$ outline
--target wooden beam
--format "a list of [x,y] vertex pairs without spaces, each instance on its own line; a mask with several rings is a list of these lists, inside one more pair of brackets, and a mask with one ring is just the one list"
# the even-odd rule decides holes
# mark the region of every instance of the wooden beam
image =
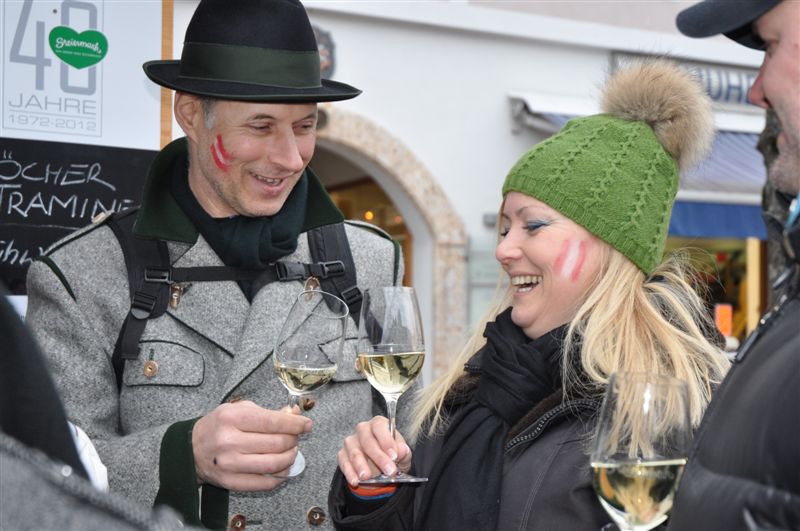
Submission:
[[[169,60],[173,59],[173,29],[174,11],[173,0],[162,0],[162,21],[161,56],[162,60]],[[162,87],[160,93],[160,145],[163,149],[172,139],[172,90]]]
[[761,305],[762,297],[761,288],[763,271],[762,248],[761,242],[758,238],[748,237],[746,241],[746,289],[747,293],[746,302],[746,314],[747,330],[748,334],[756,328],[760,319],[762,311]]

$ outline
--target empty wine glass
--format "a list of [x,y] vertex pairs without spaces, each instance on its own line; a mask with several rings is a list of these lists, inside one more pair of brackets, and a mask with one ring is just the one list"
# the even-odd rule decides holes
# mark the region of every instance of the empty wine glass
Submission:
[[[300,293],[293,304],[278,336],[273,357],[275,369],[280,380],[289,393],[288,410],[293,410],[294,406],[300,406],[300,397],[310,394],[330,381],[336,372],[343,347],[349,307],[335,295],[319,290],[307,290]],[[298,452],[297,457],[287,475],[291,477],[301,473],[305,467],[305,459],[302,453]]]
[[[422,370],[425,354],[423,334],[419,308],[414,289],[405,287],[368,288],[363,295],[357,349],[357,362],[360,370],[375,389],[380,392],[386,402],[390,433],[394,439],[396,427],[396,406],[400,397],[413,383]],[[424,482],[428,478],[420,478],[400,472],[392,476],[381,474],[359,482],[363,484],[407,483]]]
[[601,409],[591,461],[593,472],[593,485],[603,507],[622,531],[647,531],[659,525],[667,519],[685,464],[692,433],[688,407],[688,387],[686,382],[667,376],[645,373],[615,373],[610,378]]

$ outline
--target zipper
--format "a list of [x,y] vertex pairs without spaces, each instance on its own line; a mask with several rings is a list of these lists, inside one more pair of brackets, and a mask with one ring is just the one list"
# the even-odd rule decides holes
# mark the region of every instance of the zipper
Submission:
[[778,319],[782,314],[788,302],[793,299],[794,294],[790,298],[789,294],[783,294],[779,302],[760,319],[758,327],[747,337],[736,355],[734,359],[735,363],[741,362],[745,357],[759,338],[761,338],[764,334]]
[[599,407],[597,401],[592,399],[578,399],[565,403],[561,404],[543,414],[532,426],[532,431],[528,428],[525,433],[519,435],[507,443],[504,448],[504,453],[509,451],[515,446],[524,443],[532,441],[538,438],[551,421],[571,411],[578,409],[596,411]]

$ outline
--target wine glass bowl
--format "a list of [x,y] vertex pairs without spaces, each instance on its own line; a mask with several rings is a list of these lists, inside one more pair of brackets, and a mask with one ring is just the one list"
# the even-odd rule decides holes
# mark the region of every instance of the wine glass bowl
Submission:
[[[390,433],[394,439],[396,429],[396,406],[401,395],[411,387],[420,373],[424,363],[425,351],[420,312],[414,289],[405,287],[382,287],[365,290],[362,303],[357,349],[357,368],[383,397],[386,402]],[[381,474],[361,481],[362,484],[412,483],[427,481],[427,478],[420,478],[399,472],[391,476]]]
[[593,485],[602,506],[621,530],[647,531],[663,523],[667,517],[685,465],[692,432],[688,407],[688,386],[685,382],[667,376],[645,373],[615,373],[610,378],[600,413],[591,460],[593,475]]
[[[273,353],[274,367],[279,379],[289,393],[288,406],[290,411],[300,404],[300,398],[309,395],[329,382],[336,373],[343,348],[348,315],[349,311],[346,303],[334,295],[320,290],[305,290],[300,293],[295,300],[279,333]],[[288,474],[289,477],[299,474],[305,466],[305,459],[299,451],[298,456]]]

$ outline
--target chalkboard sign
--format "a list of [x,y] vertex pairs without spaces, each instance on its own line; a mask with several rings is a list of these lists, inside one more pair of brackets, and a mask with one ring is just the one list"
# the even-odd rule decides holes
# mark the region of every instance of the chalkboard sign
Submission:
[[91,223],[92,218],[100,213],[122,210],[139,204],[145,175],[157,151],[41,141],[0,138],[0,277],[14,294],[25,294],[25,276],[30,263],[53,243],[76,229]]

